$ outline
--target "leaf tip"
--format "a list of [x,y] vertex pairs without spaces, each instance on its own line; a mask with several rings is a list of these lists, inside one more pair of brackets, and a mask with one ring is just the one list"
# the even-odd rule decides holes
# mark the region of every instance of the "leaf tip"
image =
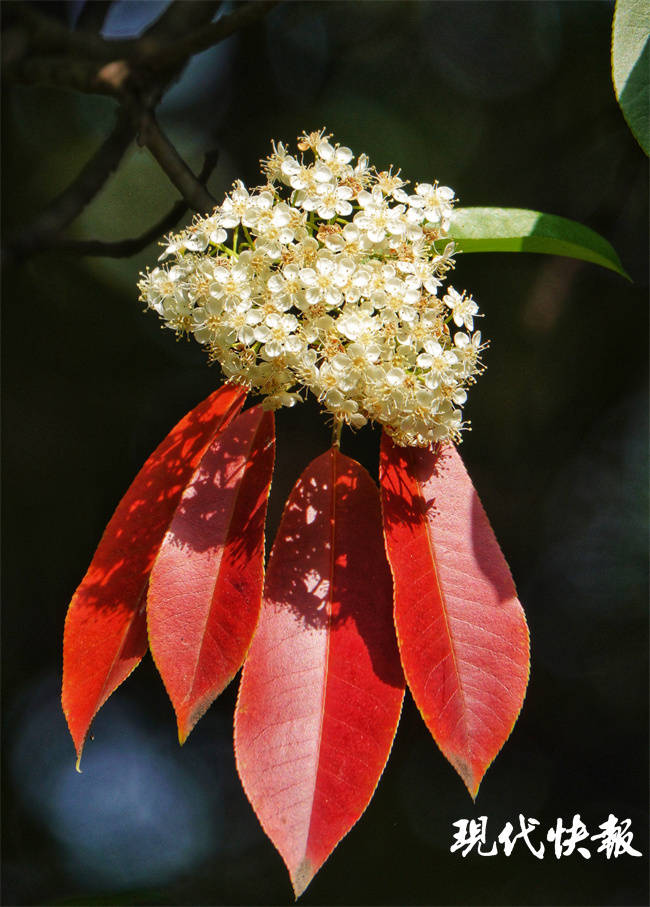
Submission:
[[224,687],[222,687],[205,699],[197,703],[194,708],[188,707],[187,703],[179,704],[172,702],[176,714],[178,731],[179,744],[183,746],[190,734],[208,709],[216,697],[222,692]]
[[177,717],[178,739],[180,745],[183,746],[188,738],[194,727],[197,722],[198,718],[192,719],[190,715],[177,711]]
[[85,737],[80,740],[78,744],[76,740],[74,741],[76,754],[75,769],[77,773],[81,774],[83,773],[80,767],[81,760],[84,748]]
[[484,772],[478,772],[467,762],[461,758],[457,758],[450,760],[453,766],[458,773],[465,785],[474,803],[483,778]]
[[178,727],[178,737],[179,745],[183,746],[188,738],[194,726],[187,727],[181,724],[179,720]]
[[302,895],[311,882],[317,870],[308,859],[304,858],[298,866],[295,872],[291,873],[291,880],[296,900]]
[[75,750],[76,755],[75,770],[81,774],[80,764],[84,748],[87,733],[87,729],[79,733],[76,727],[72,724],[69,712],[66,705],[65,689],[62,695],[62,703],[64,716],[70,733]]

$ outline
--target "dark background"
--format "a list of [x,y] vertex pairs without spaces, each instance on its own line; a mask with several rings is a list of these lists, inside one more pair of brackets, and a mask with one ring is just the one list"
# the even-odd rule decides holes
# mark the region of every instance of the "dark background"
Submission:
[[[160,121],[196,170],[207,147],[222,152],[209,189],[220,199],[236,177],[254,185],[271,137],[294,143],[296,134],[326,125],[338,140],[383,168],[394,162],[413,182],[438,180],[455,188],[462,204],[526,207],[577,219],[612,241],[634,283],[596,266],[545,255],[469,255],[459,258],[453,284],[473,292],[485,316],[479,327],[491,341],[485,374],[471,393],[466,412],[472,423],[461,450],[517,581],[532,633],[532,674],[526,702],[510,740],[486,775],[475,806],[433,742],[408,695],[393,751],[374,801],[301,898],[304,904],[605,905],[647,904],[647,247],[647,163],[618,110],[610,79],[611,2],[294,2],[277,7],[265,21],[196,58],[160,108]],[[4,904],[289,904],[292,900],[286,869],[254,818],[235,774],[231,734],[236,683],[209,711],[181,751],[171,709],[149,657],[101,711],[79,776],[59,702],[61,636],[66,607],[118,500],[150,451],[177,420],[220,382],[197,344],[177,342],[137,303],[137,273],[157,258],[157,246],[121,262],[47,253],[4,269],[4,819]],[[4,85],[4,235],[24,226],[75,175],[114,122],[112,100],[46,88]],[[453,821],[486,814],[490,840],[521,813],[547,828],[578,813],[593,834],[610,813],[629,819],[643,859],[569,856],[536,860],[520,841],[511,858],[450,854]],[[146,150],[133,149],[113,180],[73,227],[77,237],[136,236],[168,208],[176,193]],[[286,495],[303,467],[328,446],[329,430],[311,402],[278,417],[278,458],[267,531],[272,538]],[[120,2],[111,11],[106,34],[134,34],[166,4]],[[378,431],[345,432],[342,449],[377,472]],[[50,14],[73,19],[80,4],[47,3]]]

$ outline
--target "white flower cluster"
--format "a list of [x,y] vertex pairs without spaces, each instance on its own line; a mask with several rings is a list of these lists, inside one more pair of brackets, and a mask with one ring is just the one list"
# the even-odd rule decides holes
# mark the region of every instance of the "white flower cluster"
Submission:
[[273,145],[273,153],[262,164],[268,184],[249,192],[240,181],[211,215],[199,218],[180,234],[171,237],[161,258],[165,263],[140,277],[141,298],[178,334],[192,334],[220,364],[227,379],[264,394],[268,407],[291,406],[300,399],[300,388],[308,388],[334,417],[356,428],[373,419],[383,425],[398,444],[425,446],[448,437],[458,441],[467,387],[480,371],[481,336],[473,327],[478,308],[472,298],[449,287],[439,293],[446,272],[453,267],[453,242],[444,243],[455,194],[449,187],[420,183],[408,194],[398,172],[377,172],[362,153],[355,161],[351,150],[333,143],[323,131],[299,138],[300,156],[291,155],[283,144]]

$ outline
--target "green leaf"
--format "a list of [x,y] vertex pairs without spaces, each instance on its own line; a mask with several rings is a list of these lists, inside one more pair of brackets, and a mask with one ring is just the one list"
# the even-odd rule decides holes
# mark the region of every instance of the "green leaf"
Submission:
[[613,22],[612,35],[612,75],[616,97],[629,127],[646,154],[650,155],[650,40],[650,6],[646,0],[617,0]]
[[612,245],[596,232],[574,221],[561,217],[523,209],[483,207],[457,208],[452,215],[449,235],[461,252],[532,252],[565,256],[592,262],[614,271],[626,278],[630,279]]

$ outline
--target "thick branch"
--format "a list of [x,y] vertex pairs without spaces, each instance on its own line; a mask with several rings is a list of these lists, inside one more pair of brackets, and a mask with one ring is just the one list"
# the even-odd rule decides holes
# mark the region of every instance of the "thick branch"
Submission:
[[30,51],[43,52],[49,54],[67,54],[76,55],[86,59],[105,62],[124,57],[131,53],[138,40],[130,39],[107,39],[91,32],[73,31],[50,16],[40,13],[27,3],[21,2],[9,7],[10,11],[23,23],[27,30]]
[[[128,83],[149,85],[156,74],[164,75],[165,80],[176,76],[191,56],[216,44],[256,21],[277,4],[278,0],[251,0],[215,22],[210,21],[220,4],[217,0],[180,0],[180,5],[173,4],[139,39],[108,39],[84,30],[71,31],[55,20],[32,9],[25,3],[18,5],[16,18],[23,20],[23,27],[13,25],[4,33],[3,72],[6,79],[30,84],[47,83],[89,93],[109,94],[121,99]],[[169,33],[175,25],[177,31]]]
[[10,245],[19,254],[27,254],[40,246],[75,219],[103,186],[108,178],[118,165],[133,138],[134,130],[127,113],[121,113],[113,129],[98,150],[69,186],[47,206],[34,222],[18,235]]
[[139,144],[146,146],[169,178],[179,191],[190,207],[199,212],[205,212],[214,208],[215,200],[205,188],[199,182],[173,145],[160,129],[152,112],[148,111],[141,114],[139,125]]
[[120,64],[110,63],[102,67],[83,58],[55,56],[39,56],[22,59],[6,64],[3,74],[7,80],[25,84],[46,84],[92,94],[103,94],[119,98],[121,94],[121,85],[116,85],[113,79],[104,77]]
[[[279,0],[251,0],[215,22],[194,27],[197,22],[204,21],[207,13],[210,20],[220,4],[207,0],[185,0],[178,8],[174,4],[141,38],[104,38],[91,32],[71,31],[53,18],[38,12],[25,3],[12,6],[12,10],[28,29],[29,50],[47,54],[72,54],[90,61],[105,62],[122,59],[136,61],[158,70],[175,66],[194,54],[206,49],[261,18],[276,4]],[[176,33],[168,31],[172,24]],[[186,30],[188,25],[192,29],[188,34]]]
[[[184,199],[176,202],[163,218],[138,237],[115,241],[89,240],[79,240],[63,237],[55,238],[51,245],[59,250],[85,256],[108,257],[120,258],[134,255],[141,251],[153,242],[173,229],[188,210],[188,203]],[[218,151],[214,150],[206,154],[203,166],[197,180],[204,185],[209,178],[218,160]]]

